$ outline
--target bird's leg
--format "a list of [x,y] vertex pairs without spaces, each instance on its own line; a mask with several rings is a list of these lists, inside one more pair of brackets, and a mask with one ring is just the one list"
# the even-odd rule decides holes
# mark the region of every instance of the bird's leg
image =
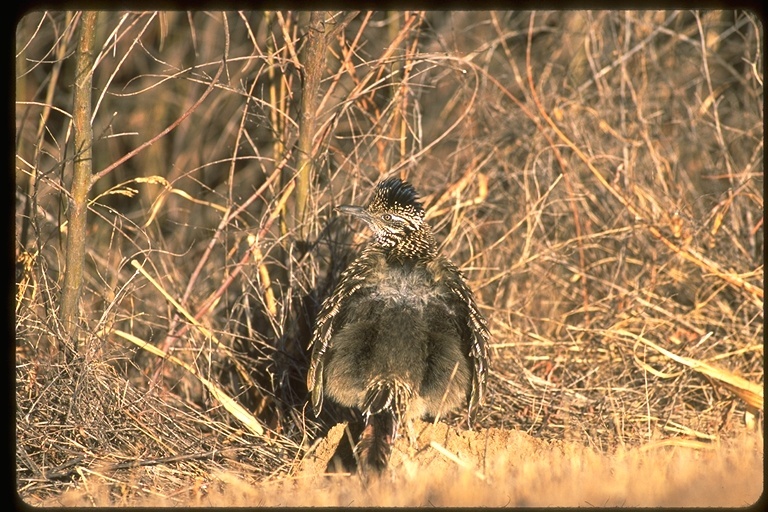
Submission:
[[406,420],[406,434],[411,448],[417,448],[417,437],[412,420]]

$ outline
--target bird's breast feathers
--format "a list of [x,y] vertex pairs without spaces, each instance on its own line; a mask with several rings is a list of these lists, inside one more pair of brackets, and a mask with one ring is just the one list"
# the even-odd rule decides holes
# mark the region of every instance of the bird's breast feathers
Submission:
[[435,283],[423,269],[388,269],[378,272],[372,282],[370,298],[393,305],[403,306],[420,309],[440,298],[449,290],[443,286]]

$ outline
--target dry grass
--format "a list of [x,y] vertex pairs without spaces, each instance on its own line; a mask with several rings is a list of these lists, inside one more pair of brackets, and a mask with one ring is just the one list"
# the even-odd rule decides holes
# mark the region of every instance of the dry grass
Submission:
[[[16,110],[16,479],[20,498],[33,504],[474,504],[598,505],[709,504],[720,495],[691,491],[691,482],[734,489],[721,504],[747,505],[762,491],[762,442],[748,432],[762,432],[764,365],[763,26],[753,13],[738,11],[364,13],[334,15],[317,103],[308,196],[296,187],[299,158],[302,43],[309,15],[285,12],[103,13],[98,16],[93,84],[93,177],[90,185],[84,273],[76,331],[60,322],[73,161],[72,90],[80,14],[59,12],[31,13],[17,25]],[[339,410],[314,419],[306,408],[306,349],[314,314],[363,237],[331,213],[336,204],[364,202],[373,184],[392,172],[407,178],[421,191],[444,252],[464,269],[492,326],[492,359],[489,400],[478,416],[479,433],[463,432],[458,414],[441,426],[469,447],[487,441],[489,431],[501,436],[493,456],[475,460],[474,470],[461,472],[455,462],[433,472],[434,484],[415,468],[437,465],[436,448],[427,444],[428,461],[410,453],[391,477],[412,493],[394,499],[374,483],[362,489],[353,477],[329,477],[322,497],[301,486],[319,476],[301,473],[308,448],[344,416]],[[453,472],[474,491],[456,496],[435,482],[442,472]],[[515,439],[529,448],[518,454],[506,448]]]
[[[122,504],[141,506],[234,506],[297,507],[301,506],[408,507],[420,506],[439,507],[600,506],[604,507],[691,506],[743,507],[755,503],[763,491],[762,467],[763,441],[758,435],[741,436],[716,445],[663,441],[651,443],[639,448],[622,448],[601,453],[577,443],[540,440],[518,431],[492,428],[478,432],[460,432],[443,425],[422,424],[417,427],[420,434],[416,447],[410,447],[403,438],[396,445],[389,473],[381,480],[365,481],[354,475],[334,473],[323,475],[330,456],[344,434],[342,425],[336,426],[309,457],[289,476],[263,480],[235,476],[230,472],[212,471],[204,481],[185,480],[182,488],[162,496],[147,489],[132,494]],[[104,481],[87,473],[78,488],[41,502],[45,506],[115,505]]]

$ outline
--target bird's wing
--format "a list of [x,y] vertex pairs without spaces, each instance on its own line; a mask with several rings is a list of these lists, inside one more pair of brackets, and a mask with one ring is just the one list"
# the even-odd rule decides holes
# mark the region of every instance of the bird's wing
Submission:
[[489,362],[488,343],[490,335],[487,323],[477,306],[474,295],[468,286],[460,270],[447,259],[441,258],[436,262],[439,267],[436,275],[453,294],[457,300],[452,302],[455,307],[463,340],[469,347],[469,356],[472,363],[472,384],[468,412],[468,420],[471,425],[478,407],[484,399]]
[[334,326],[337,316],[347,302],[364,284],[374,266],[367,255],[363,254],[356,260],[341,274],[339,282],[333,292],[324,302],[316,320],[314,332],[309,346],[312,350],[309,370],[307,378],[307,385],[310,392],[312,405],[315,415],[319,415],[322,408],[323,398],[323,373],[326,353],[334,333]]

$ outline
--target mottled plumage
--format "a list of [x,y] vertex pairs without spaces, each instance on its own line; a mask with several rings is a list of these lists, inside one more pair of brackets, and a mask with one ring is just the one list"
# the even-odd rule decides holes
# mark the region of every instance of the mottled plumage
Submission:
[[357,259],[344,271],[334,292],[324,303],[317,319],[311,345],[311,362],[307,381],[315,414],[320,414],[325,396],[341,405],[359,409],[366,425],[355,450],[362,466],[381,470],[386,466],[400,423],[414,418],[435,417],[465,406],[470,424],[484,395],[488,363],[488,328],[459,269],[439,254],[431,229],[424,221],[424,210],[412,185],[391,177],[377,186],[367,207],[343,206],[338,210],[358,216],[373,230],[373,237]]

